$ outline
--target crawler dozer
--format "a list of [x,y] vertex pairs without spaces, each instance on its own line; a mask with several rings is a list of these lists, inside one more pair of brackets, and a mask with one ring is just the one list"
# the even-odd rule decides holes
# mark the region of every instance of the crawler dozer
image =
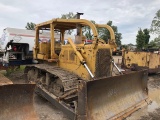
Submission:
[[141,69],[148,69],[148,73],[156,73],[160,72],[160,57],[159,53],[150,52],[142,51],[124,51],[122,57],[122,66],[125,70],[125,68],[128,69],[136,70]]
[[5,75],[0,74],[0,120],[38,120],[38,118],[34,110],[33,103],[33,96],[35,85],[36,84],[13,84],[13,82],[4,76]]
[[[122,119],[126,117],[132,113],[148,103],[147,78],[147,71],[136,71],[126,74],[116,76],[112,76],[112,69],[113,65],[112,56],[112,49],[116,48],[115,37],[114,33],[111,27],[107,25],[95,24],[87,20],[83,19],[53,19],[36,25],[36,34],[35,45],[33,51],[33,56],[35,60],[37,60],[38,64],[31,65],[27,65],[24,72],[27,77],[27,82],[36,82],[36,92],[44,97],[49,101],[68,115],[71,119],[82,120],[95,120],[118,119]],[[103,39],[98,38],[97,28],[101,28],[108,29],[110,33],[111,37],[107,44]],[[83,35],[82,30],[85,26],[89,27],[92,31],[93,35],[93,39],[91,43],[84,42],[87,40]],[[39,33],[44,30],[50,32],[51,39],[50,42],[39,42]],[[73,30],[78,30],[74,39],[69,38],[64,40],[65,32],[68,30]],[[56,40],[54,36],[55,31],[59,32],[60,36],[60,40]]]

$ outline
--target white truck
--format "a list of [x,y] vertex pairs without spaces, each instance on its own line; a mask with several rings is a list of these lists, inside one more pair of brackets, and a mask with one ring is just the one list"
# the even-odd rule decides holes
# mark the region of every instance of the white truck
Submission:
[[[35,32],[34,30],[30,30],[14,28],[5,28],[3,31],[3,33],[0,39],[0,64],[4,66],[10,66],[14,65],[15,66],[17,65],[30,64],[33,62],[32,57],[32,50],[34,46],[35,36]],[[46,31],[40,31],[40,35],[39,42],[50,42],[50,33]],[[56,34],[55,32],[57,41],[58,41],[60,35],[57,32]],[[67,35],[65,35],[65,38],[71,37],[73,36]]]

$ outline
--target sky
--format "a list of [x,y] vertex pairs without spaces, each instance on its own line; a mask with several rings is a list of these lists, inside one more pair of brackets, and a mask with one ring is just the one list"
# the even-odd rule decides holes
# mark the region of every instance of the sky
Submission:
[[[96,22],[96,23],[101,24],[106,24],[109,20],[113,21],[113,25],[116,25],[118,28],[118,32],[122,33],[122,44],[127,44],[131,43],[136,44],[136,38],[137,32],[140,28],[144,29],[146,28],[150,28],[151,24],[156,12],[160,9],[160,0],[77,0],[23,0],[0,0],[0,36],[3,32],[3,29],[7,27],[20,28],[25,29],[26,23],[28,22],[32,22],[37,24],[54,18],[61,17],[62,14],[66,14],[70,12],[72,12],[76,14],[76,12],[81,12],[85,14],[80,18],[97,21]],[[155,37],[152,35],[151,40]]]

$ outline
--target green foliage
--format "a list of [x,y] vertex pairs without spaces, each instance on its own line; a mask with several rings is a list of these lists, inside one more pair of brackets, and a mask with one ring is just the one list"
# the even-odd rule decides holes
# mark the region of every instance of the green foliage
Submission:
[[[83,32],[83,33],[87,39],[92,40],[93,38],[93,34],[89,26],[84,26],[82,30]],[[95,24],[95,21],[91,20],[92,23]]]
[[[122,35],[123,34],[119,33],[118,32],[117,26],[112,25],[112,21],[108,21],[107,24],[107,25],[111,26],[115,34],[116,42],[116,43],[119,47],[121,44]],[[105,28],[100,28],[96,29],[98,30],[99,37],[104,40],[105,40],[107,44],[108,40],[109,38],[110,40],[110,35],[109,31]],[[85,26],[83,29],[83,32],[87,39],[91,39],[89,40],[93,39],[93,34],[89,26]],[[92,20],[91,21],[94,25],[96,22]]]
[[136,37],[137,49],[139,49],[139,50],[143,48],[145,45],[145,39],[144,41],[145,38],[142,30],[140,29],[138,32],[138,33]]
[[[74,12],[70,12],[66,14],[62,14],[61,16],[61,19],[75,19],[76,18],[76,14],[72,13]],[[73,30],[67,30],[66,33],[67,34],[71,35],[73,32]]]
[[[108,21],[107,24],[107,25],[111,26],[115,34],[116,43],[119,47],[121,44],[122,34],[120,33],[118,33],[118,29],[117,26],[112,25],[112,21]],[[99,37],[104,40],[105,40],[107,44],[108,40],[109,38],[110,40],[110,34],[108,30],[104,28],[100,28],[98,29],[99,35]]]
[[149,46],[152,48],[160,48],[160,37],[155,38],[154,40],[150,41]]
[[147,47],[147,46],[149,42],[150,37],[149,32],[149,30],[147,29],[145,29],[143,30],[144,38],[145,47]]
[[151,32],[157,34],[160,38],[160,10],[158,10],[155,17],[153,18],[150,30]]
[[66,14],[62,14],[61,17],[63,19],[71,19],[76,18],[76,14],[72,13],[74,12],[70,12]]
[[152,48],[160,48],[160,8],[156,13],[156,14],[152,21],[150,30],[152,34],[153,33],[158,35],[159,36],[154,39],[155,40],[150,41],[149,46]]
[[150,40],[149,47],[152,48],[156,48],[156,44],[154,40],[152,40],[151,42]]
[[148,29],[144,29],[142,32],[141,28],[140,28],[136,37],[137,49],[140,50],[144,48],[147,48],[148,47],[149,39],[150,39],[149,30]]
[[9,76],[11,74],[15,72],[20,72],[24,71],[25,67],[26,66],[22,65],[20,66],[11,66],[7,68],[5,73],[4,74],[5,76]]
[[128,45],[127,45],[123,44],[125,45],[121,45],[122,50],[123,49],[127,49],[128,47]]
[[35,26],[36,24],[31,22],[27,22],[27,25],[24,27],[28,30],[35,30]]

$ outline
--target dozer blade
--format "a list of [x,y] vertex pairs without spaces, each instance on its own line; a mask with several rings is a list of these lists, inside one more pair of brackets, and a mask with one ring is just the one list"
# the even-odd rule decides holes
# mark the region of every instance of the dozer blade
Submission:
[[79,95],[78,102],[78,119],[97,120],[118,119],[122,119],[126,117],[132,113],[148,103],[147,79],[147,71],[138,71],[140,72],[135,72],[123,75],[105,78],[87,82],[82,82],[83,84],[79,86],[79,90],[78,97]]
[[33,96],[35,85],[33,84],[10,84],[6,85],[0,85],[0,120],[37,120],[37,117],[34,110],[33,105]]

